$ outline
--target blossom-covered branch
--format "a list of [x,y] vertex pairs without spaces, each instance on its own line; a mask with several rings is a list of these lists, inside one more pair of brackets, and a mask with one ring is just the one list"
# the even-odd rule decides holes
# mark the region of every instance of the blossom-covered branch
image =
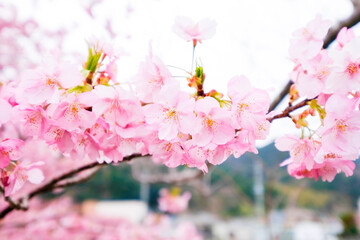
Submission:
[[[360,8],[359,4],[355,5],[354,4],[354,9],[352,14],[346,19],[336,24],[332,27],[331,27],[326,36],[324,40],[323,47],[325,49],[335,40],[338,34],[343,27],[351,28],[360,22]],[[280,92],[278,96],[274,99],[270,105],[269,112],[273,111],[280,103],[289,92],[291,85],[292,85],[292,81],[290,80],[284,87]]]

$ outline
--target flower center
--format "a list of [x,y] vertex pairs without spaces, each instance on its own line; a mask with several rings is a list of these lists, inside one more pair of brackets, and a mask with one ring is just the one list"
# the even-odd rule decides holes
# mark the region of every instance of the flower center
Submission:
[[359,65],[355,63],[350,63],[347,67],[346,71],[351,75],[352,75],[358,72],[359,70]]
[[9,151],[4,150],[0,150],[0,155],[4,158],[9,158]]
[[53,76],[48,76],[46,80],[46,86],[54,86],[56,83],[56,78]]
[[214,130],[216,126],[216,122],[210,118],[209,117],[205,117],[203,120],[203,123],[205,127],[209,130]]
[[155,69],[155,73],[151,78],[149,81],[150,84],[160,85],[160,86],[164,85],[164,77],[163,77],[159,67],[156,65],[154,65]]
[[167,119],[171,120],[171,119],[175,120],[177,117],[177,111],[176,113],[175,109],[164,109],[166,117],[165,115],[166,120]]
[[337,133],[338,132],[342,132],[347,131],[345,130],[349,127],[348,126],[345,122],[344,120],[338,120],[336,126]]
[[237,106],[237,112],[239,113],[243,112],[249,108],[249,105],[246,103],[245,103],[241,102],[243,103],[238,103]]
[[78,104],[74,103],[72,104],[70,104],[67,109],[64,115],[67,116],[68,116],[73,120],[79,118],[80,106]]
[[325,155],[324,158],[325,159],[334,159],[339,157],[335,154],[333,153],[329,153]]
[[164,149],[165,150],[168,152],[170,152],[172,149],[172,145],[169,141],[169,143],[165,144]]
[[328,68],[325,68],[321,69],[318,73],[317,71],[316,77],[321,80],[325,78],[329,73],[329,69]]

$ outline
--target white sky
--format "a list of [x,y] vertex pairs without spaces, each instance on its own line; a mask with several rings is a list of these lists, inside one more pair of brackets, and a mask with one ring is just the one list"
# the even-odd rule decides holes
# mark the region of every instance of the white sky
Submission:
[[[318,14],[335,22],[350,15],[352,8],[350,0],[226,0],[219,1],[211,0],[142,0],[126,1],[104,0],[102,4],[96,5],[93,12],[96,19],[91,19],[84,11],[81,4],[85,5],[89,1],[59,0],[35,0],[36,6],[30,0],[20,0],[14,1],[4,0],[21,6],[21,17],[33,16],[39,21],[41,25],[50,29],[61,27],[76,30],[65,41],[65,50],[87,53],[87,48],[85,40],[94,36],[99,39],[103,39],[107,34],[103,27],[107,19],[111,19],[114,31],[119,35],[110,41],[116,46],[120,47],[129,54],[121,58],[119,62],[119,78],[126,82],[136,73],[139,62],[143,60],[148,53],[149,41],[151,41],[154,53],[161,57],[165,64],[173,65],[190,70],[192,51],[192,44],[181,39],[172,32],[172,26],[176,16],[187,16],[196,21],[203,18],[211,18],[217,22],[217,32],[214,38],[205,41],[197,47],[196,56],[203,64],[206,75],[205,90],[210,90],[214,88],[221,92],[226,93],[226,86],[229,79],[236,75],[245,74],[255,86],[267,90],[273,98],[288,81],[288,75],[294,65],[288,60],[289,41],[293,31],[304,26]],[[270,137],[258,146],[266,144],[279,134],[289,131],[294,128],[290,119],[275,121],[273,125]],[[174,75],[185,75],[178,71],[173,71]]]

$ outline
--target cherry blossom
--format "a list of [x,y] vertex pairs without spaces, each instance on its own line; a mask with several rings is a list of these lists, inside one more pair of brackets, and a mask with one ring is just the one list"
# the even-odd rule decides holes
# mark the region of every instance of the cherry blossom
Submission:
[[195,23],[190,19],[186,17],[176,17],[174,26],[173,27],[173,31],[180,37],[187,41],[193,41],[194,48],[197,44],[197,42],[201,43],[203,39],[204,40],[211,38],[215,35],[216,29],[216,25],[215,21],[209,19],[205,19],[201,20],[197,23]]
[[[2,176],[3,183],[5,187],[5,196],[8,196],[13,194],[20,190],[27,181],[32,183],[35,184],[39,184],[44,180],[44,176],[42,172],[38,167],[44,164],[44,162],[41,162],[37,161],[39,162],[34,162],[30,164],[27,164],[23,162],[18,162],[15,166],[11,166],[12,170],[6,172],[7,177]],[[3,180],[8,180],[6,181]]]
[[68,131],[72,131],[79,128],[84,129],[90,128],[96,121],[96,117],[94,113],[86,109],[88,106],[86,101],[88,97],[86,92],[82,94],[77,96],[74,94],[70,94],[65,100],[58,104],[51,105],[47,110],[52,119],[56,122],[58,126]]
[[[74,162],[91,161],[100,163],[117,164],[129,155],[150,155],[153,161],[171,168],[180,166],[196,168],[206,173],[209,165],[219,165],[231,155],[238,157],[248,151],[257,153],[256,143],[268,137],[271,121],[289,116],[299,130],[299,135],[286,135],[276,139],[276,146],[280,151],[290,151],[290,158],[281,165],[287,166],[290,175],[297,178],[305,177],[332,181],[337,173],[343,172],[347,176],[352,175],[360,146],[357,140],[360,136],[360,113],[359,40],[350,29],[342,29],[337,38],[337,46],[330,50],[322,49],[324,39],[331,23],[318,16],[305,27],[294,33],[289,52],[294,64],[290,77],[294,83],[290,92],[290,100],[285,110],[269,113],[271,99],[266,91],[253,86],[245,76],[236,76],[228,81],[227,95],[214,90],[207,92],[203,65],[198,64],[195,73],[185,71],[185,79],[174,77],[162,59],[150,52],[134,77],[130,79],[122,79],[116,68],[119,55],[112,44],[100,39],[94,44],[90,41],[88,58],[73,64],[62,60],[62,53],[58,51],[44,58],[42,64],[37,64],[36,68],[25,72],[20,80],[0,85],[1,135],[0,150],[0,164],[3,186],[8,197],[20,191],[26,181],[38,184],[43,177],[40,171],[38,160],[22,154],[21,149],[24,143],[39,141],[58,155],[44,160],[44,168],[60,158],[72,158]],[[215,34],[216,22],[206,19],[195,23],[183,16],[175,19],[174,31],[182,38],[193,43],[194,50],[198,42],[211,38]],[[170,194],[164,190],[159,204],[164,211],[177,212],[187,207],[189,195]],[[197,91],[191,95],[191,89],[182,89],[186,84]],[[174,195],[182,201],[172,203]]]
[[81,74],[78,69],[71,64],[66,62],[60,64],[53,61],[48,61],[45,66],[29,72],[23,81],[21,82],[20,89],[24,89],[19,93],[19,97],[24,98],[27,102],[31,104],[54,103],[58,103],[60,96],[63,91],[60,89],[70,88],[82,84],[83,79]]
[[270,102],[270,98],[268,94],[263,90],[257,89],[252,86],[248,80],[243,76],[235,77],[230,80],[228,84],[228,94],[232,100],[232,106],[231,110],[232,116],[232,124],[234,128],[239,129],[245,129],[254,134],[257,139],[265,139],[268,133],[269,128],[269,124],[266,119],[266,115],[268,111]]
[[146,61],[142,63],[140,67],[139,72],[134,81],[135,81],[137,95],[139,96],[139,99],[145,102],[152,102],[153,98],[153,95],[161,90],[163,86],[170,83],[174,83],[175,80],[173,79],[171,74],[168,69],[164,64],[157,56],[153,56],[151,52],[149,57],[147,57]]
[[167,189],[161,189],[160,192],[160,196],[158,200],[159,205],[159,209],[164,212],[168,212],[173,214],[177,214],[187,209],[188,205],[188,203],[191,197],[191,193],[189,192],[184,192],[184,193],[180,195],[179,190],[180,189],[174,188],[171,192]]
[[5,123],[9,121],[11,118],[11,109],[12,109],[10,104],[6,101],[2,99],[0,99],[0,113],[1,111],[0,120],[0,126]]
[[235,130],[231,125],[230,116],[230,112],[220,107],[219,103],[215,99],[211,97],[206,97],[197,101],[195,106],[195,110],[197,117],[194,122],[194,127],[191,132],[191,134],[193,137],[193,143],[200,147],[202,147],[212,143],[219,145],[225,144],[233,138],[235,134]]
[[354,107],[354,102],[346,97],[345,96],[333,95],[328,100],[325,107],[327,114],[326,118],[324,120],[324,126],[319,130],[319,134],[321,134],[323,146],[329,151],[334,151],[332,152],[342,154],[345,153],[358,153],[360,146],[357,140],[360,136],[360,112],[351,110],[353,105]]
[[188,94],[181,92],[175,87],[170,85],[163,88],[159,93],[158,97],[156,97],[156,103],[144,106],[144,112],[147,123],[152,126],[158,129],[158,135],[159,139],[164,140],[170,141],[177,137],[178,134],[182,133],[186,134],[191,132],[192,126],[191,120],[195,118],[194,110],[195,102],[193,98],[190,98]]
[[285,161],[287,162],[286,163],[290,162],[294,163],[298,165],[304,165],[307,170],[311,170],[313,167],[315,162],[314,161],[314,157],[316,153],[318,144],[308,139],[300,139],[295,136],[290,135],[286,135],[276,140],[276,147],[281,151],[290,151],[290,159]]
[[354,38],[340,50],[334,50],[328,53],[332,59],[333,59],[334,63],[331,70],[332,70],[327,80],[326,85],[326,93],[333,93],[337,92],[346,93],[352,90],[356,91],[360,90],[360,76],[359,72],[360,56],[357,52],[360,47],[360,38]]
[[321,49],[323,44],[323,40],[329,29],[331,24],[331,22],[327,20],[323,20],[321,16],[318,15],[314,20],[310,21],[306,27],[300,29],[293,33],[294,39],[291,40],[291,45],[289,51],[291,59],[310,59],[314,57],[319,53]]
[[22,157],[22,153],[20,149],[21,147],[24,143],[25,142],[19,139],[5,139],[0,142],[0,168],[2,169],[8,166],[10,162],[10,160],[18,160]]
[[336,41],[338,44],[338,49],[340,49],[342,48],[349,42],[354,38],[355,38],[355,35],[352,29],[348,29],[347,27],[343,27],[340,31],[337,36]]

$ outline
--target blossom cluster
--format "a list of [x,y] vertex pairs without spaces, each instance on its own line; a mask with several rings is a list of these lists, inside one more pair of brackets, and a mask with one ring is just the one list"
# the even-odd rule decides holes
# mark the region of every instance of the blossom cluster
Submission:
[[[206,92],[204,88],[205,74],[202,66],[196,65],[194,72],[187,72],[186,82],[190,88],[186,91],[181,87],[182,81],[174,77],[166,64],[151,51],[148,56],[141,64],[137,73],[129,83],[117,76],[116,64],[119,57],[110,44],[95,43],[90,45],[88,59],[82,64],[74,64],[63,60],[57,51],[44,58],[40,67],[26,72],[20,81],[2,83],[0,91],[0,124],[2,128],[0,143],[0,163],[1,179],[6,196],[14,194],[27,182],[40,183],[44,177],[39,168],[45,161],[26,162],[21,150],[27,141],[41,141],[51,148],[73,159],[89,159],[103,163],[119,163],[124,157],[134,154],[151,155],[153,161],[171,167],[183,165],[207,172],[209,164],[218,165],[232,155],[238,157],[247,151],[257,153],[256,140],[265,139],[269,132],[272,113],[268,114],[270,98],[267,92],[254,87],[245,76],[236,76],[229,80],[226,95],[213,90]],[[300,114],[292,117],[297,127],[302,129],[302,137],[288,135],[280,138],[275,142],[279,150],[290,151],[290,158],[284,162],[291,176],[298,178],[307,177],[332,181],[337,173],[343,172],[348,176],[352,175],[360,146],[357,140],[360,133],[359,114],[360,82],[360,65],[358,51],[360,40],[349,28],[341,30],[332,49],[328,50],[322,49],[323,41],[331,23],[318,17],[304,28],[295,32],[290,47],[290,56],[296,65],[290,76],[294,83],[290,92],[291,106],[300,96],[307,98],[308,108]],[[194,49],[204,40],[211,38],[215,33],[216,24],[211,20],[205,20],[195,23],[185,17],[177,18],[173,30],[184,40],[191,41]],[[306,118],[317,113],[320,120],[318,128],[311,129]],[[7,134],[9,128],[16,129],[19,134]]]
[[169,190],[164,188],[160,190],[159,195],[160,193],[160,197],[158,199],[159,209],[163,212],[167,212],[173,214],[177,214],[184,211],[188,208],[189,201],[191,198],[191,193],[189,192],[185,192],[182,194],[180,194],[180,189],[176,188],[172,188],[170,192]]
[[[216,165],[222,163],[232,154],[237,157],[247,151],[257,152],[255,145],[256,139],[263,139],[267,136],[270,124],[266,117],[270,101],[269,95],[265,91],[253,87],[244,76],[236,76],[228,82],[228,98],[214,90],[207,93],[202,90],[205,76],[202,66],[198,66],[188,79],[189,86],[196,89],[196,93],[181,90],[180,86],[181,82],[173,77],[170,71],[160,58],[151,53],[140,66],[138,73],[131,83],[119,82],[116,77],[116,68],[114,64],[118,58],[110,46],[98,43],[89,48],[89,56],[81,70],[74,64],[64,61],[56,54],[46,57],[41,66],[26,73],[18,85],[10,84],[4,85],[1,90],[0,107],[3,111],[0,124],[7,125],[14,124],[19,128],[23,138],[41,140],[53,149],[59,150],[63,155],[76,159],[89,158],[100,162],[115,163],[132,154],[151,155],[154,161],[173,168],[182,165],[195,167],[207,173],[207,163]],[[19,139],[4,139],[1,143],[0,167],[2,172],[2,179],[5,186],[13,184],[15,180],[11,180],[15,173],[14,166],[22,166],[20,147],[24,141]],[[191,26],[191,32],[183,27],[175,27],[180,36],[188,35],[193,41],[199,42],[213,35],[215,27],[210,20],[202,27]],[[25,172],[22,179],[37,182],[43,177],[35,167],[42,163],[21,167]],[[30,172],[39,173],[33,181]],[[16,191],[4,189],[10,194]]]
[[[323,49],[323,40],[329,29],[331,23],[318,16],[305,27],[295,32],[291,44],[289,53],[296,66],[291,74],[294,85],[292,89],[292,102],[299,97],[305,97],[309,99],[307,109],[293,119],[297,126],[303,130],[302,138],[292,135],[288,135],[277,139],[276,144],[277,148],[282,151],[290,151],[290,159],[286,160],[282,165],[288,165],[288,171],[291,176],[298,178],[317,178],[321,177],[323,181],[332,181],[337,173],[343,172],[347,176],[351,176],[355,167],[354,161],[358,158],[360,146],[360,114],[359,110],[360,90],[360,57],[359,53],[360,45],[360,38],[355,36],[352,30],[345,27],[340,31],[333,46],[328,50]],[[318,126],[314,127],[304,119],[311,115],[315,116],[316,111],[320,120]]]

